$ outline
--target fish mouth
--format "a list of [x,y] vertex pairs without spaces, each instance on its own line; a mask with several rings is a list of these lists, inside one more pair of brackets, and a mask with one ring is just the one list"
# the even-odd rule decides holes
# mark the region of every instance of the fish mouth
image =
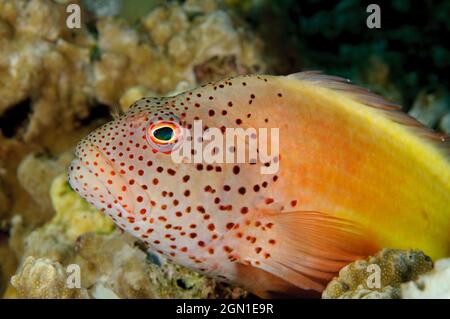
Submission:
[[107,213],[113,220],[122,219],[134,220],[140,218],[140,215],[134,213],[134,200],[138,194],[146,197],[149,203],[148,193],[145,194],[134,185],[129,185],[126,179],[114,165],[112,161],[96,146],[89,142],[83,142],[77,146],[74,159],[73,159],[69,168],[69,183],[74,190],[86,200],[98,209]]

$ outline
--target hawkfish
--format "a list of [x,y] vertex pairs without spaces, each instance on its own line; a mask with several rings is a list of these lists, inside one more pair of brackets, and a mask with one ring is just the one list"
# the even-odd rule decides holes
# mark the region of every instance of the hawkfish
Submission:
[[[402,112],[400,107],[344,79],[310,71],[284,76],[254,75],[240,76],[205,85],[172,97],[139,99],[124,114],[94,131],[78,144],[69,172],[71,187],[88,201],[110,216],[119,228],[144,241],[150,250],[174,262],[216,279],[242,286],[261,297],[284,296],[299,296],[306,292],[320,292],[342,267],[355,260],[365,258],[383,248],[420,249],[433,258],[450,256],[450,169],[448,136],[434,132]],[[278,129],[277,153],[273,156],[236,162],[174,160],[173,156],[180,148],[179,140],[189,140],[202,144],[208,142],[206,138],[192,138],[195,121],[201,121],[203,131],[218,127],[222,133],[229,128]],[[253,134],[243,141],[249,146],[252,138],[258,138]],[[261,167],[277,169],[262,174]],[[223,152],[232,153],[237,149],[224,147]]]

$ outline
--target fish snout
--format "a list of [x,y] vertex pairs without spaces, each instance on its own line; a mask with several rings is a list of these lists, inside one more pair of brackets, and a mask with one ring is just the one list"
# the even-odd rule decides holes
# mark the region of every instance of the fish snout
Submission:
[[124,219],[130,221],[144,218],[143,213],[142,203],[146,202],[145,213],[150,212],[151,202],[148,193],[127,177],[124,171],[115,166],[114,162],[96,146],[94,144],[83,142],[78,145],[75,152],[76,157],[72,162],[69,168],[69,183],[74,190],[85,199],[97,208],[111,216],[114,221]]

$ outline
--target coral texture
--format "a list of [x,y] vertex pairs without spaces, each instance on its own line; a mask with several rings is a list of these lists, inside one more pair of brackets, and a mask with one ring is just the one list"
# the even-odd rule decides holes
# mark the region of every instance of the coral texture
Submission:
[[[1,0],[0,8],[0,46],[2,54],[0,60],[0,165],[7,173],[1,178],[8,188],[15,189],[8,196],[17,207],[11,208],[15,212],[21,211],[27,219],[32,219],[33,213],[26,214],[22,211],[33,211],[29,195],[24,193],[22,187],[13,173],[23,158],[32,151],[49,150],[52,155],[57,155],[73,147],[78,140],[99,123],[93,121],[97,118],[104,120],[108,112],[118,105],[122,96],[130,89],[138,87],[155,95],[179,92],[214,77],[213,71],[206,77],[198,74],[197,68],[215,59],[221,60],[225,58],[233,60],[234,66],[223,70],[216,68],[216,77],[256,71],[265,72],[267,68],[262,56],[262,43],[241,21],[211,2],[209,6],[197,5],[191,1],[184,4],[175,3],[159,6],[133,25],[122,19],[105,16],[83,19],[82,29],[69,30],[65,23],[66,14],[64,5],[50,0]],[[22,208],[17,202],[25,203]],[[13,216],[9,211],[6,217]],[[31,194],[33,200],[37,194]],[[130,103],[129,99],[121,102]]]
[[47,298],[51,299],[58,298],[64,299],[81,298],[86,298],[88,293],[83,289],[74,289],[68,288],[67,282],[68,278],[66,271],[59,263],[46,258],[42,258],[36,259],[32,257],[28,257],[24,262],[21,267],[18,274],[12,277],[11,281],[13,286],[17,289],[19,298]]
[[417,280],[403,284],[401,287],[402,298],[407,299],[450,299],[450,259],[444,259],[436,261],[433,271],[420,276]]
[[[58,263],[63,267],[78,257],[75,242],[90,232],[99,241],[114,229],[111,223],[96,212],[68,189],[63,177],[53,179],[66,170],[73,148],[82,137],[109,118],[109,113],[119,105],[125,110],[134,100],[144,95],[162,95],[173,94],[223,76],[252,72],[267,72],[267,66],[262,53],[262,43],[241,19],[215,1],[197,1],[145,4],[140,11],[124,2],[120,13],[107,2],[70,1],[82,5],[82,29],[69,29],[66,25],[66,6],[69,1],[35,0],[0,0],[0,153],[0,293],[6,292],[9,297],[15,296],[14,288],[7,283],[16,270],[17,263],[23,265],[25,258],[30,255],[37,260],[48,258],[53,268]],[[170,281],[155,280],[156,290],[139,286],[139,293],[117,283],[107,286],[117,290],[112,295],[120,297],[143,296],[210,296],[215,294],[216,289],[204,289],[203,284],[216,287],[215,283],[202,279],[194,285],[184,284],[175,291],[177,274],[185,270],[174,269],[163,273],[172,276]],[[111,288],[98,284],[98,293],[107,293]],[[20,281],[31,273],[21,271]],[[28,286],[20,284],[20,296]],[[105,246],[113,259],[114,251]],[[124,236],[110,235],[120,241]],[[138,269],[152,267],[143,263]],[[170,288],[163,288],[161,284],[168,284]]]
[[415,280],[418,276],[431,270],[433,266],[431,259],[422,252],[414,250],[404,250],[384,249],[377,254],[365,260],[360,260],[352,263],[341,269],[338,277],[332,280],[322,294],[322,298],[327,299],[393,299],[400,298],[401,294],[400,284],[411,280]]

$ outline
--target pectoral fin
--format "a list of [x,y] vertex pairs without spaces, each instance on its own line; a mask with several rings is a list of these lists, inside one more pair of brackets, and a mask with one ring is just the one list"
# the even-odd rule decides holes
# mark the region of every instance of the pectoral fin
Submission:
[[[247,224],[244,231],[251,239],[248,244],[240,253],[242,262],[249,264],[254,267],[260,268],[280,278],[284,281],[299,288],[322,291],[327,283],[335,276],[342,267],[357,259],[365,258],[379,250],[378,246],[373,242],[369,232],[354,222],[319,212],[301,211],[284,213],[265,211],[259,211],[254,214],[256,222]],[[265,285],[270,287],[270,281]]]

